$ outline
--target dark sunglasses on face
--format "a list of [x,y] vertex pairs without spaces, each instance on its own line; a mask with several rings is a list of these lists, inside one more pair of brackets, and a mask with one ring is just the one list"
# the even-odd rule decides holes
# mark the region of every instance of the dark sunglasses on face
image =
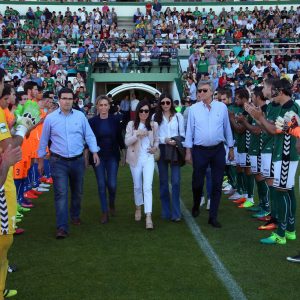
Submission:
[[161,105],[170,105],[172,103],[169,101],[163,101],[162,100]]
[[201,92],[206,93],[208,92],[208,89],[198,89],[198,92],[201,93]]
[[149,109],[141,109],[140,108],[139,113],[145,113],[145,114],[149,113]]

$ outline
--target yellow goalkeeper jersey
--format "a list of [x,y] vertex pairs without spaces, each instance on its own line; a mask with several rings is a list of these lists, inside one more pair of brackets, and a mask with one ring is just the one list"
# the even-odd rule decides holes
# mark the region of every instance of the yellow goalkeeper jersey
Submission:
[[[13,168],[11,167],[8,173],[7,178],[3,187],[0,187],[0,235],[11,234],[15,233],[15,224],[17,209],[16,188],[13,179]],[[2,108],[0,108],[0,141],[4,140],[11,137],[9,129],[5,116],[5,114]]]

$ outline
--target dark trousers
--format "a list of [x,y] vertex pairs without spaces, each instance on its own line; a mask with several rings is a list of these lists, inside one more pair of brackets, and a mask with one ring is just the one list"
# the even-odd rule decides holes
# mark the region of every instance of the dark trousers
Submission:
[[56,217],[56,225],[57,229],[61,228],[68,232],[69,226],[68,222],[69,218],[68,213],[68,190],[70,185],[71,196],[71,200],[70,213],[71,219],[75,219],[79,218],[80,214],[83,191],[84,165],[84,160],[82,156],[79,158],[71,161],[67,161],[56,157],[50,156],[50,165],[52,174],[53,182],[55,203]]
[[211,169],[212,187],[210,208],[209,215],[210,218],[216,220],[222,191],[222,184],[225,166],[225,151],[223,142],[212,149],[204,147],[194,146],[192,150],[193,168],[192,185],[194,206],[199,207],[204,184],[204,180],[206,173],[207,168],[210,164]]
[[98,191],[101,207],[103,213],[108,213],[107,198],[107,190],[109,195],[109,204],[110,208],[114,207],[117,185],[117,177],[119,161],[114,157],[112,157],[107,159],[101,158],[100,164],[96,167],[94,169],[96,175],[98,187]]

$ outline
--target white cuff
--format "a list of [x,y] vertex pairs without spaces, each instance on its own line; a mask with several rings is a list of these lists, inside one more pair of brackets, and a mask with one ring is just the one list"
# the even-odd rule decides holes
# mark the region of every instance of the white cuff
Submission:
[[23,125],[18,125],[16,129],[16,131],[15,135],[22,136],[20,137],[24,138],[28,131],[28,128]]

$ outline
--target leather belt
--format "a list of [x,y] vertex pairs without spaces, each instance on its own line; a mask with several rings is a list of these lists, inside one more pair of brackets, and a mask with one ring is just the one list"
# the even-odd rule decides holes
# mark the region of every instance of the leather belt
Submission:
[[197,145],[193,145],[194,148],[204,150],[214,150],[218,148],[219,147],[225,143],[222,142],[218,144],[213,146],[207,146]]
[[58,158],[62,160],[68,161],[72,161],[76,160],[84,155],[83,154],[83,153],[80,154],[76,156],[72,157],[64,157],[55,153],[51,152],[51,156]]

